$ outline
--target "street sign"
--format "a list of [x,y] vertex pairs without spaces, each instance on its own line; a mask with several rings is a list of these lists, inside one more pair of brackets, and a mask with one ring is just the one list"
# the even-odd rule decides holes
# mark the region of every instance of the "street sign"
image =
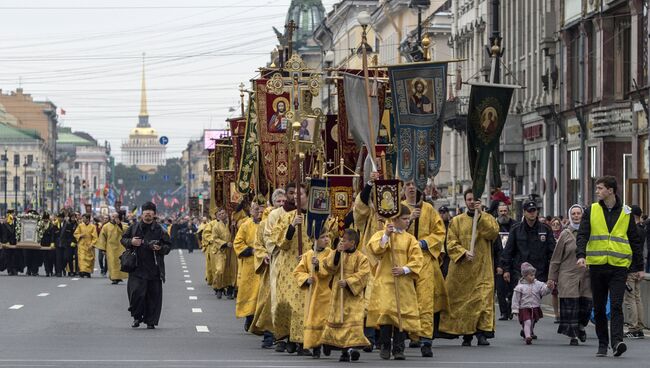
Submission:
[[169,141],[168,137],[164,136],[161,136],[159,139],[160,144],[163,145],[167,145]]

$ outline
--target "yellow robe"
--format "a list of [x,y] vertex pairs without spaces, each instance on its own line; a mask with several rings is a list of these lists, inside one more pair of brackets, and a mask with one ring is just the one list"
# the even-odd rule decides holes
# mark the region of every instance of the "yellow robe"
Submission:
[[[419,241],[423,240],[427,242],[428,249],[422,251],[423,255],[423,260],[422,269],[416,282],[416,289],[420,314],[420,321],[421,329],[417,335],[421,337],[432,338],[433,334],[433,314],[443,309],[447,302],[446,297],[446,290],[444,287],[444,279],[440,267],[439,259],[443,247],[446,230],[442,219],[437,211],[428,202],[423,202],[421,208],[421,212],[419,218],[411,222],[408,231],[411,234]],[[412,211],[416,208],[405,201],[401,202]],[[418,233],[414,234],[417,226]]]
[[449,308],[441,312],[439,328],[441,332],[454,335],[469,335],[484,331],[490,335],[494,332],[494,273],[492,255],[492,244],[498,235],[499,227],[496,220],[487,213],[482,213],[479,219],[477,227],[477,238],[474,250],[474,258],[471,262],[462,258],[469,251],[471,242],[473,218],[465,213],[453,218],[448,229],[447,251],[451,261],[446,281],[448,293]]
[[78,225],[74,233],[74,236],[77,241],[77,255],[79,267],[79,272],[82,272],[92,274],[94,270],[94,265],[95,257],[94,246],[97,241],[97,230],[95,225],[91,223],[87,225],[82,222],[78,224]]
[[256,239],[254,245],[254,265],[255,271],[259,276],[259,288],[254,318],[250,328],[249,332],[260,335],[267,331],[273,332],[273,325],[271,309],[270,265],[265,262],[265,258],[270,255],[264,243],[263,237],[268,215],[274,208],[268,207],[263,214],[262,219],[258,227]]
[[205,224],[202,235],[202,250],[205,254],[205,270],[206,268],[205,277],[206,283],[211,287],[214,279],[214,269],[212,251],[212,230],[214,223],[215,225],[216,220],[212,220]]
[[[369,249],[379,260],[374,280],[372,297],[368,309],[366,326],[378,328],[382,325],[392,325],[399,328],[399,321],[397,312],[395,287],[399,288],[401,318],[403,331],[416,334],[420,332],[420,320],[415,285],[422,268],[422,251],[416,239],[410,233],[392,233],[387,243],[382,247],[380,242],[385,231],[380,231],[373,236],[368,245]],[[393,277],[392,272],[392,266],[407,267],[411,270],[409,274]],[[395,256],[395,260],[392,259],[392,252]]]
[[122,272],[120,269],[121,265],[119,256],[125,251],[125,247],[121,243],[122,234],[127,230],[127,224],[122,224],[122,228],[109,222],[104,224],[100,232],[97,242],[97,248],[105,250],[106,254],[106,259],[109,279],[112,281],[120,280],[124,280],[128,278],[128,273]]
[[227,224],[219,221],[214,221],[212,228],[211,250],[210,248],[213,266],[213,277],[212,288],[216,290],[223,289],[233,285],[229,283],[228,274],[228,253],[230,246],[224,244],[230,243],[231,235],[229,230]]
[[[320,264],[318,271],[314,271],[314,267],[312,263],[312,259],[314,251],[310,250],[303,254],[300,261],[293,274],[298,285],[305,294],[305,300],[309,297],[309,308],[305,304],[304,315],[304,337],[303,344],[304,348],[309,349],[317,347],[321,345],[321,338],[327,317],[331,295],[330,283],[331,277],[327,271],[322,265],[325,259],[329,256],[332,251],[329,247],[316,253]],[[310,287],[306,282],[312,274],[313,271],[315,281]],[[311,295],[309,291],[311,287]]]
[[[274,313],[275,339],[282,339],[288,336],[291,342],[302,343],[304,330],[304,295],[294,277],[293,272],[298,264],[300,255],[298,251],[298,237],[303,236],[303,250],[305,251],[309,248],[310,242],[306,232],[306,226],[302,226],[302,234],[298,234],[297,229],[290,241],[286,239],[287,231],[297,212],[293,210],[283,215],[278,221],[272,232],[272,241],[279,250],[276,262],[277,273],[276,288],[276,303]],[[290,330],[279,329],[288,325]],[[276,321],[281,322],[276,325]]]
[[254,315],[256,307],[257,298],[259,290],[259,276],[255,271],[255,261],[254,256],[242,257],[242,253],[249,248],[253,249],[257,234],[259,224],[254,222],[252,218],[248,218],[241,226],[238,231],[233,244],[234,250],[238,257],[239,264],[238,267],[238,277],[237,284],[244,286],[239,291],[237,296],[235,313],[237,318],[242,318],[250,315]]
[[[365,301],[364,294],[371,272],[367,257],[362,253],[358,251],[351,253],[342,253],[339,265],[334,265],[334,259],[336,252],[332,251],[330,255],[323,264],[324,268],[332,275],[332,292],[328,315],[320,343],[341,348],[357,347],[370,345],[364,334],[364,311]],[[343,276],[347,283],[347,287],[342,289],[338,285],[340,278],[340,264],[343,264]],[[343,319],[341,322],[341,296],[343,294]]]
[[[269,267],[270,271],[269,277],[271,306],[271,313],[273,326],[273,330],[276,336],[288,336],[290,328],[290,319],[276,312],[278,304],[278,290],[277,285],[279,269],[278,264],[280,249],[276,245],[273,238],[273,231],[277,224],[279,219],[287,213],[282,206],[271,211],[268,216],[263,235],[263,240],[271,259]],[[277,320],[276,316],[281,316]]]

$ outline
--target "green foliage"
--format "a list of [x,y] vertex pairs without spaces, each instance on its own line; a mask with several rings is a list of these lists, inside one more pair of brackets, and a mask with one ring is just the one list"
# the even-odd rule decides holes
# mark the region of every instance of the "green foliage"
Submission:
[[[165,195],[165,193],[171,193],[179,188],[181,181],[181,167],[179,158],[167,159],[165,166],[158,167],[158,169],[155,173],[151,174],[134,167],[128,167],[120,163],[115,166],[115,185],[117,189],[117,196],[119,192],[124,187],[124,198],[123,205],[132,208],[152,199],[152,190],[163,198],[171,198],[171,195]],[[180,200],[185,196],[182,190],[172,195]],[[123,182],[122,185],[118,184],[121,178]]]

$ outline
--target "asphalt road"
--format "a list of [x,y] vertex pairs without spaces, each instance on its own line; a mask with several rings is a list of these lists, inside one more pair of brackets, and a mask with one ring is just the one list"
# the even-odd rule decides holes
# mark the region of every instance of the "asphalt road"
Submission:
[[337,351],[328,358],[299,357],[260,349],[261,338],[243,332],[243,320],[234,319],[234,300],[217,300],[212,290],[204,282],[204,261],[202,253],[182,254],[175,250],[166,259],[168,281],[164,286],[163,310],[160,325],[156,330],[131,329],[125,284],[113,285],[95,272],[92,279],[29,277],[0,275],[0,367],[299,367],[338,367],[348,364],[385,367],[506,367],[650,367],[649,355],[650,339],[627,341],[629,351],[620,358],[595,358],[597,344],[592,326],[588,329],[589,339],[583,346],[569,347],[568,340],[556,333],[552,318],[542,319],[535,330],[540,339],[530,346],[525,346],[519,335],[519,326],[515,321],[497,322],[497,335],[489,347],[461,347],[459,340],[434,340],[434,358],[420,358],[419,349],[407,349],[407,361],[401,362],[380,360],[377,352],[363,353],[359,363],[339,363]]

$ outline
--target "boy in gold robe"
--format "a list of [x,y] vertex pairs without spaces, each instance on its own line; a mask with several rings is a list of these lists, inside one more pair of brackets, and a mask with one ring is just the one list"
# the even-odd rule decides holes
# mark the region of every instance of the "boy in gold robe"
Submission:
[[211,287],[214,280],[214,267],[212,257],[213,259],[211,248],[212,250],[212,229],[216,222],[216,213],[215,213],[212,220],[206,222],[203,228],[201,239],[201,245],[202,251],[205,255],[205,282]]
[[421,330],[414,335],[420,338],[422,357],[433,357],[432,344],[434,313],[442,310],[442,305],[446,300],[446,291],[444,287],[444,280],[439,261],[444,241],[446,231],[441,217],[431,204],[423,201],[417,202],[417,189],[414,181],[405,182],[405,200],[401,203],[411,211],[410,224],[407,231],[418,240],[423,254],[423,260],[422,269],[416,282],[416,287],[420,319]]
[[[464,197],[468,211],[453,218],[448,228],[447,250],[450,261],[449,270],[446,280],[448,293],[449,309],[441,311],[440,324],[440,331],[450,335],[463,335],[463,346],[470,346],[474,335],[477,337],[478,345],[489,345],[488,338],[494,337],[494,284],[493,243],[498,235],[499,227],[495,218],[487,213],[483,213],[480,200],[476,200],[470,188],[464,192]],[[470,253],[473,219],[478,215],[477,234],[474,250]]]
[[234,250],[238,258],[238,285],[244,285],[245,287],[241,289],[237,296],[235,313],[237,318],[245,318],[244,330],[248,331],[253,319],[255,311],[259,289],[259,276],[255,271],[254,247],[264,206],[254,202],[251,206],[251,217],[247,220],[243,222],[238,231],[233,244]]
[[231,236],[227,222],[227,215],[226,210],[222,209],[217,212],[217,221],[214,222],[212,228],[212,236],[209,250],[211,253],[214,275],[212,285],[218,299],[221,299],[226,289],[232,286],[229,282],[228,271],[228,256],[229,248],[232,247]]
[[359,235],[355,230],[346,229],[335,251],[330,254],[322,265],[332,276],[332,290],[327,319],[321,339],[322,346],[333,346],[343,350],[339,361],[358,361],[360,354],[357,348],[367,346],[369,342],[364,333],[363,325],[365,314],[365,303],[364,292],[371,272],[367,257],[357,250],[359,243]]
[[97,248],[106,251],[106,260],[108,271],[108,276],[114,285],[119,283],[128,278],[128,273],[122,272],[121,270],[120,255],[125,251],[125,247],[120,242],[123,234],[126,230],[126,225],[121,222],[119,214],[115,213],[111,215],[111,220],[102,226],[97,242]]
[[407,232],[411,213],[407,206],[401,206],[399,215],[386,225],[385,230],[377,232],[371,239],[368,245],[370,252],[379,259],[375,276],[372,295],[368,309],[367,326],[379,327],[381,348],[380,357],[385,360],[390,359],[391,349],[395,360],[405,360],[404,350],[405,332],[416,334],[420,331],[420,319],[415,286],[422,268],[422,253],[419,243],[412,235]]
[[90,223],[90,214],[84,214],[82,218],[82,223],[79,224],[75,230],[74,237],[77,241],[77,255],[79,267],[79,274],[81,278],[85,277],[90,278],[94,268],[95,255],[94,246],[98,238],[97,233],[96,226]]
[[305,349],[313,349],[312,356],[315,358],[320,358],[321,350],[321,337],[327,316],[328,308],[330,301],[331,291],[329,282],[331,278],[326,269],[320,266],[324,260],[328,257],[332,250],[329,248],[330,244],[330,235],[324,228],[316,243],[315,249],[311,249],[302,255],[300,262],[294,271],[294,277],[297,283],[306,293],[308,304],[304,311],[304,340],[303,345]]

